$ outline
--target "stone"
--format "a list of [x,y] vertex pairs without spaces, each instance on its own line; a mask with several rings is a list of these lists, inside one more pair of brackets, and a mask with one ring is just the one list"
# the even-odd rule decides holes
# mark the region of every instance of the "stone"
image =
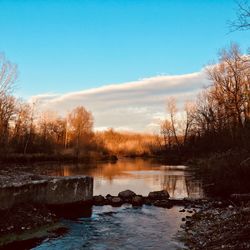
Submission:
[[93,200],[94,205],[104,205],[106,203],[106,199],[101,195],[97,195],[99,196],[95,196],[94,195]]
[[120,197],[122,199],[131,199],[136,196],[136,193],[132,192],[134,191],[128,190],[124,190],[126,191],[119,192],[118,197]]
[[151,192],[148,194],[148,198],[154,200],[168,199],[170,197],[169,193],[165,190],[161,190],[163,191],[157,191]]
[[144,204],[146,205],[150,205],[148,206],[152,205],[152,201],[148,198],[146,197],[142,198],[144,199]]
[[111,200],[111,205],[114,206],[119,206],[123,204],[121,203],[123,203],[121,198],[119,197],[113,197]]
[[154,203],[155,206],[160,207],[167,208],[171,208],[173,206],[171,202],[169,201],[171,200],[156,200]]
[[106,196],[106,200],[109,202],[111,202],[113,197],[112,195],[108,194]]
[[144,197],[140,196],[137,195],[133,197],[132,200],[132,205],[135,206],[142,206],[143,202],[143,198]]

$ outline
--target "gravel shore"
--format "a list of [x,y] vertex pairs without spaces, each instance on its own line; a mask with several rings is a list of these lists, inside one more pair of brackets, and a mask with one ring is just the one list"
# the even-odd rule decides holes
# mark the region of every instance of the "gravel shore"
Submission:
[[181,233],[181,237],[188,249],[206,249],[210,250],[223,249],[250,249],[250,203],[241,204],[241,205],[228,202],[216,201],[210,201],[197,210],[192,216],[188,216],[182,219],[186,222],[183,226],[184,232]]

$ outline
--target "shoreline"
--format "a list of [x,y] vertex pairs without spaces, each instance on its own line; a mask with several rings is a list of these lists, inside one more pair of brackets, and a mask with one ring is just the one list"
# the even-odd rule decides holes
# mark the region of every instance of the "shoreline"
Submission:
[[114,155],[100,155],[93,157],[91,155],[87,155],[79,157],[77,157],[73,155],[50,154],[26,154],[28,155],[20,154],[15,154],[11,155],[7,155],[6,157],[0,157],[0,163],[3,164],[20,164],[41,163],[50,163],[54,162],[63,163],[81,163],[98,162],[103,161],[112,162],[116,162],[118,159],[118,157]]
[[222,201],[215,201],[209,203],[191,216],[187,216],[182,219],[186,222],[182,227],[183,231],[179,231],[179,239],[184,242],[187,248],[191,250],[206,249],[210,250],[225,249],[250,249],[250,202],[234,204],[232,201],[230,205],[226,204]]

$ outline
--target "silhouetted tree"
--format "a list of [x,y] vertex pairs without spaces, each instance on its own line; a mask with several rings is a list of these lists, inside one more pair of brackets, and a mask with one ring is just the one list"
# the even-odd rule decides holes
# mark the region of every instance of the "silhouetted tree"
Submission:
[[244,0],[246,1],[241,1],[237,2],[237,17],[235,21],[230,22],[231,29],[234,30],[249,30],[250,28],[250,5],[249,1]]

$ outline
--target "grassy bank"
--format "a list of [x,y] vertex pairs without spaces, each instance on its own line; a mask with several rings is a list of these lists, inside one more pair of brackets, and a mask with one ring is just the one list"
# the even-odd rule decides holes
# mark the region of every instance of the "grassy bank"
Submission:
[[225,152],[215,153],[205,156],[198,158],[193,158],[187,161],[187,165],[191,166],[197,173],[197,177],[202,179],[204,184],[204,189],[207,194],[213,196],[219,196],[223,197],[228,196],[233,193],[250,193],[250,152],[246,150],[238,149],[230,150]]

